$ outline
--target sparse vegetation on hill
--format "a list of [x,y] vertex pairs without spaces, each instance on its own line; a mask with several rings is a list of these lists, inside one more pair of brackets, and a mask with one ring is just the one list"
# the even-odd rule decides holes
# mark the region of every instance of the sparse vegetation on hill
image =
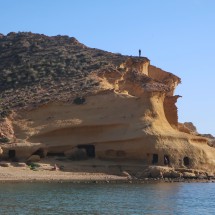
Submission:
[[5,36],[1,34],[0,39],[0,107],[0,116],[4,117],[9,114],[11,109],[15,109],[24,108],[30,106],[32,107],[49,102],[51,100],[69,100],[71,96],[81,92],[85,93],[90,90],[91,92],[99,86],[99,82],[96,80],[89,77],[92,72],[96,72],[100,69],[113,70],[122,62],[126,61],[128,57],[119,54],[115,54],[97,49],[89,48],[77,41],[74,37],[62,36],[57,36],[49,37],[41,34],[25,33],[14,33],[12,32]]

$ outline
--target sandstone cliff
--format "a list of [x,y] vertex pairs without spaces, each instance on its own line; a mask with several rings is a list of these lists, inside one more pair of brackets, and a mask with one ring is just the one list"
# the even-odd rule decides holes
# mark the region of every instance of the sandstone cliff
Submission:
[[73,155],[82,151],[89,157],[94,157],[102,159],[114,159],[139,160],[144,164],[170,165],[174,167],[181,167],[207,169],[213,170],[215,163],[215,149],[209,145],[208,138],[199,136],[193,132],[189,132],[182,126],[178,124],[178,120],[176,103],[179,96],[174,95],[174,90],[181,81],[179,77],[151,65],[148,58],[125,56],[87,47],[76,40],[67,36],[59,36],[51,37],[30,33],[11,33],[0,36],[0,113],[1,117],[0,128],[0,139],[3,150],[2,159],[8,158],[27,159],[32,155],[39,155],[40,157],[56,155]]

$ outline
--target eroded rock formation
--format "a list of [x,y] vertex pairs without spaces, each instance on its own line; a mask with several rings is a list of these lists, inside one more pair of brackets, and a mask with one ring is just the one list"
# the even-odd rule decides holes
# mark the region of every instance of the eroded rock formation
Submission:
[[174,95],[174,90],[181,81],[177,76],[150,65],[150,61],[144,57],[135,57],[125,56],[87,47],[80,43],[76,39],[65,36],[50,37],[43,35],[28,33],[11,33],[5,36],[1,34],[0,41],[0,97],[1,112],[0,134],[3,139],[1,146],[3,150],[2,158],[9,158],[27,159],[33,155],[39,155],[40,157],[56,155],[85,156],[103,159],[115,159],[138,160],[147,165],[167,165],[177,168],[182,167],[213,170],[215,165],[215,149],[208,145],[208,138],[196,135],[178,124],[177,108],[175,104],[179,96]]

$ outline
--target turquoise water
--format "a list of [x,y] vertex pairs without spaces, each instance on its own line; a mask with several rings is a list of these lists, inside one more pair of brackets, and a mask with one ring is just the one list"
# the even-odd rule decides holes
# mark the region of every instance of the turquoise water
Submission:
[[129,214],[140,214],[155,215],[160,214],[164,215],[183,214],[201,214],[199,215],[215,214],[215,184],[211,183],[169,183],[147,184],[92,184],[52,183],[17,183],[11,184],[0,184],[0,215],[14,215],[18,214],[29,215],[38,214],[42,215],[48,214],[52,215],[59,214],[105,214],[120,214],[124,215]]

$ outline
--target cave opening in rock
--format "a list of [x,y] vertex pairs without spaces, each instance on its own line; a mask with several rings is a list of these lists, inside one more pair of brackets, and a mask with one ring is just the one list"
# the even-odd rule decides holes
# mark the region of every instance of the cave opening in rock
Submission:
[[184,157],[183,162],[185,166],[189,166],[190,165],[190,161],[189,157]]
[[153,165],[158,163],[158,154],[153,154],[152,161],[152,163]]
[[85,144],[83,145],[78,145],[77,147],[80,149],[85,149],[86,151],[87,156],[90,158],[95,158],[95,146],[91,144]]
[[39,149],[32,154],[33,155],[38,155],[42,158],[46,157],[45,156],[45,153],[43,149]]
[[16,157],[16,151],[14,150],[9,150],[8,152],[8,156],[11,160],[12,159]]
[[170,160],[168,155],[164,155],[164,165],[169,165],[170,164]]
[[83,97],[76,97],[73,101],[73,103],[78,105],[83,104],[85,103],[86,99]]
[[48,152],[47,155],[47,157],[65,157],[65,156],[64,152]]

